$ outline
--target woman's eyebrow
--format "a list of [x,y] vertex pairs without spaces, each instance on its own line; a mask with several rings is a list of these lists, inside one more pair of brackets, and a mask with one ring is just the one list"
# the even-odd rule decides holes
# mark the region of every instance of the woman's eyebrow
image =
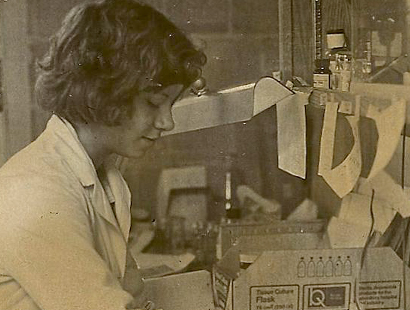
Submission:
[[143,91],[147,92],[148,93],[157,94],[161,92],[162,89],[163,91],[163,86],[160,84],[156,85],[151,85],[143,89]]
[[157,97],[160,96],[162,100],[162,98],[168,99],[169,97],[169,95],[165,93],[158,92],[156,93],[152,93],[151,96],[155,98],[155,97],[159,98]]

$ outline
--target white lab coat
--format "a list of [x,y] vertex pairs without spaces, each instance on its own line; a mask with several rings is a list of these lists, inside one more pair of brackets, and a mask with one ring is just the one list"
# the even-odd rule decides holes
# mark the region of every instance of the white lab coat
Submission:
[[107,181],[112,192],[112,200],[115,200],[115,213],[103,186],[98,178],[92,162],[81,144],[73,127],[67,122],[54,115],[48,123],[45,131],[32,143],[9,160],[0,170],[0,310],[33,310],[123,310],[128,303],[132,301],[132,296],[121,287],[126,261],[126,248],[130,224],[130,192],[122,176],[114,166],[109,164],[105,166]]

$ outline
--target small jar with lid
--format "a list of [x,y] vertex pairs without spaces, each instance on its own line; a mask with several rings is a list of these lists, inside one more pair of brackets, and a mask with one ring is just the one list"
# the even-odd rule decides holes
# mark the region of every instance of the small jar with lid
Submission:
[[326,89],[330,89],[331,83],[331,75],[332,73],[329,67],[330,63],[330,59],[316,59],[315,62],[316,68],[314,72],[313,73],[313,87],[315,88]]

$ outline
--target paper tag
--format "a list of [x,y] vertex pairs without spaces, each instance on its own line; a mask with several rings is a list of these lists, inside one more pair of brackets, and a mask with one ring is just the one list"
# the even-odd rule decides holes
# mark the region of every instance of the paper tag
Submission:
[[348,101],[341,101],[340,105],[339,106],[338,112],[346,114],[353,114],[353,106],[352,102]]

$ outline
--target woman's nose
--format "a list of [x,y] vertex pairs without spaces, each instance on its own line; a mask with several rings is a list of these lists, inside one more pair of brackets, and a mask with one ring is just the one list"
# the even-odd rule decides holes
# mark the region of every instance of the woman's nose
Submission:
[[158,129],[166,131],[170,131],[170,130],[174,129],[175,124],[173,119],[172,110],[170,107],[163,106],[160,110],[155,120],[155,127]]

